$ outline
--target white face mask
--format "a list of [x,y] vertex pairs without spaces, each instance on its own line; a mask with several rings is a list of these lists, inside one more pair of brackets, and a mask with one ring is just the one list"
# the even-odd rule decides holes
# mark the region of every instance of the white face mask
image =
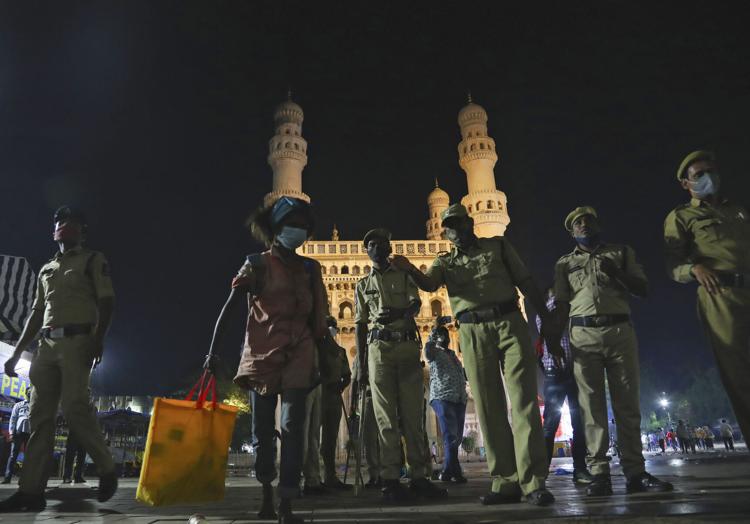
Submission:
[[335,327],[332,326],[328,328],[331,335],[334,339],[336,337],[338,333],[338,329]]
[[708,196],[716,194],[719,188],[720,182],[718,174],[710,172],[706,172],[693,182],[689,182],[690,188],[696,198],[703,199],[708,197]]

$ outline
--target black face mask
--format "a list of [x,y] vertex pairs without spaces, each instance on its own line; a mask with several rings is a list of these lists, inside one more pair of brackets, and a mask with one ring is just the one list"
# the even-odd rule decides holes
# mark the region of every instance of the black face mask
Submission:
[[391,249],[390,244],[377,244],[373,246],[368,246],[367,253],[371,260],[377,264],[381,265],[386,263],[391,253]]

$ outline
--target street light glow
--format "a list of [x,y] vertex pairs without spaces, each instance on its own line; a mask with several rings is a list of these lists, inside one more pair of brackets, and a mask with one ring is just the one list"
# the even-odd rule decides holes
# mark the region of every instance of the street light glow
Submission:
[[669,401],[665,398],[661,398],[659,401],[660,405],[664,408],[668,407],[669,403]]

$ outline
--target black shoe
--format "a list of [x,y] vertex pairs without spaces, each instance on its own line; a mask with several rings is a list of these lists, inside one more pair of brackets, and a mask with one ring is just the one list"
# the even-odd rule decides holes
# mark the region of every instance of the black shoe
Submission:
[[2,482],[2,484],[10,484],[11,482],[11,478],[6,477]]
[[0,502],[0,512],[42,512],[46,507],[46,500],[42,494],[36,495],[31,495],[16,491],[14,494]]
[[80,477],[76,478],[73,481],[74,484],[86,484],[87,482],[84,478]]
[[304,524],[304,519],[295,515],[290,512],[286,513],[280,513],[278,519],[278,524]]
[[505,494],[493,492],[490,492],[486,495],[479,497],[482,505],[494,505],[507,504],[518,503],[521,501],[521,497],[520,493],[516,494]]
[[344,491],[353,489],[353,486],[350,484],[346,484],[337,478],[332,481],[327,481],[322,483],[322,487],[323,486],[328,489],[340,490],[344,490]]
[[575,470],[573,476],[573,483],[579,485],[587,485],[592,483],[594,479],[593,475],[589,471],[585,469]]
[[303,488],[303,495],[323,495],[327,493],[326,488],[322,485],[311,486],[305,485]]
[[263,484],[263,495],[261,507],[257,515],[259,519],[276,520],[278,517],[274,507],[274,491],[271,484]]
[[587,496],[608,496],[613,494],[611,484],[611,480],[609,475],[593,475],[593,481],[587,486]]
[[62,482],[62,484],[71,484],[72,482],[72,480],[68,478],[64,478]]
[[382,480],[378,477],[373,477],[369,478],[367,483],[364,484],[364,488],[369,489],[378,488],[382,488]]
[[383,482],[382,497],[385,502],[403,502],[410,501],[414,498],[412,492],[408,489],[397,479],[385,480]]
[[447,472],[443,471],[444,472],[440,472],[438,479],[443,482],[449,483],[452,481],[453,475]]
[[111,472],[100,476],[97,500],[100,502],[105,502],[112,498],[118,487],[118,479],[115,472]]
[[467,478],[461,473],[460,472],[455,474],[454,475],[453,479],[456,484],[463,484],[468,482]]
[[547,506],[553,504],[555,500],[554,496],[545,488],[540,488],[524,496],[524,500],[530,504],[540,506]]
[[412,480],[409,487],[417,496],[432,499],[443,498],[448,495],[448,491],[444,488],[439,487],[426,478]]
[[673,491],[673,486],[670,482],[663,481],[653,476],[646,472],[644,472],[639,475],[629,478],[626,483],[626,493],[653,492],[668,492]]

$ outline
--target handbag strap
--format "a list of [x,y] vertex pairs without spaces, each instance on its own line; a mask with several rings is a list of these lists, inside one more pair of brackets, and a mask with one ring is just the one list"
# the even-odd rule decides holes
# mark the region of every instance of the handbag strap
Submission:
[[197,393],[196,405],[196,409],[201,409],[206,401],[210,391],[212,399],[212,408],[216,408],[217,400],[216,383],[215,376],[207,369],[206,369],[186,397],[185,400],[192,400],[194,395]]

